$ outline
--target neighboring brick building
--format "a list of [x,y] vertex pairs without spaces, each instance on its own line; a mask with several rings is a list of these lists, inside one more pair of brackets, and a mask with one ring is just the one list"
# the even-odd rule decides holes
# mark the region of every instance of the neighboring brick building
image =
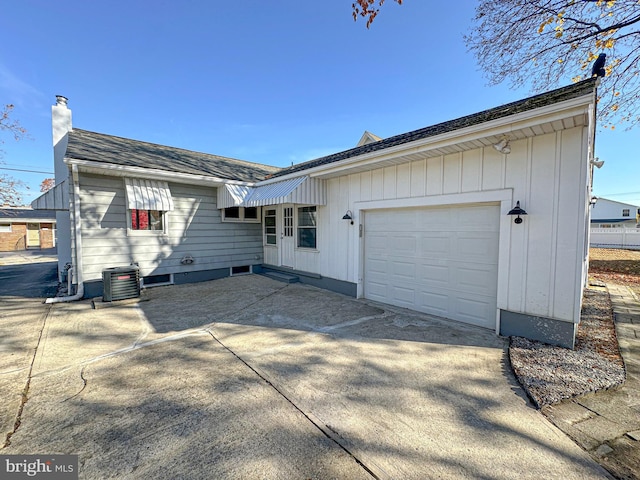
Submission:
[[51,248],[55,246],[55,229],[56,223],[54,211],[46,210],[33,210],[30,208],[20,208],[6,207],[0,209],[0,251],[5,251],[24,250],[34,248]]

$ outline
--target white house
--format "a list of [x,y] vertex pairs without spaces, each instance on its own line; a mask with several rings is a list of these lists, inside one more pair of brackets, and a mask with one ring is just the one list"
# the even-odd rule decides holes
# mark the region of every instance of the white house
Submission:
[[[383,139],[366,133],[355,148],[282,169],[74,129],[64,97],[53,108],[57,188],[33,202],[34,208],[68,208],[68,252],[61,265],[69,261],[80,296],[101,295],[101,272],[105,268],[138,263],[145,283],[183,283],[248,272],[274,271],[295,277],[301,281],[355,296],[397,305],[494,330],[500,335],[517,335],[572,347],[580,314],[583,287],[586,280],[597,79],[592,79],[457,119]],[[66,125],[56,137],[56,124]]]
[[640,249],[640,228],[638,228],[640,219],[640,208],[635,205],[615,201],[603,198],[594,198],[592,202],[590,238],[590,247],[610,248]]
[[591,228],[636,228],[637,223],[640,215],[640,207],[634,205],[611,200],[603,198],[597,198],[592,208],[591,217]]

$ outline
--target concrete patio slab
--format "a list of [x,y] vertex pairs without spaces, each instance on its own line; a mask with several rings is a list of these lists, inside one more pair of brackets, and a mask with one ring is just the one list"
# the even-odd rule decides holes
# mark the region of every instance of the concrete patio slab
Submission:
[[512,375],[507,362],[506,343],[492,332],[384,305],[362,301],[299,284],[285,284],[253,275],[191,285],[148,289],[140,303],[93,310],[90,301],[53,305],[35,360],[30,389],[21,424],[2,453],[78,453],[82,478],[501,478],[611,478],[593,460],[531,406]]

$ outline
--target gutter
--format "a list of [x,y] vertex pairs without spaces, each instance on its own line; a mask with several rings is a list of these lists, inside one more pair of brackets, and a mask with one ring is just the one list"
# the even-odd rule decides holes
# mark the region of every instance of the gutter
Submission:
[[74,264],[69,274],[75,273],[77,284],[77,290],[75,294],[69,296],[48,298],[44,301],[47,304],[69,302],[82,299],[84,295],[84,286],[82,276],[82,255],[81,232],[80,202],[78,166],[74,164],[72,167],[73,193],[73,216],[75,247],[75,258]]

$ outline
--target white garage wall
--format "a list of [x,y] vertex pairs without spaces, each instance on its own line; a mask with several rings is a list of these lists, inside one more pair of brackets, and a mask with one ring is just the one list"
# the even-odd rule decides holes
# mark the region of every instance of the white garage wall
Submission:
[[[361,283],[361,248],[358,234],[363,215],[356,216],[354,226],[341,218],[348,209],[355,213],[369,201],[397,201],[406,198],[408,204],[422,201],[437,204],[458,195],[484,191],[482,198],[490,198],[496,192],[493,202],[511,193],[511,199],[501,203],[501,258],[498,299],[498,308],[526,314],[575,322],[579,321],[579,294],[582,275],[581,266],[585,241],[585,209],[588,185],[587,152],[587,128],[578,127],[512,142],[510,155],[500,154],[492,148],[485,148],[381,168],[327,180],[327,205],[319,208],[318,252],[296,251],[296,268],[340,280]],[[506,214],[518,199],[528,214],[523,223],[517,226]],[[474,196],[456,197],[465,201]]]

